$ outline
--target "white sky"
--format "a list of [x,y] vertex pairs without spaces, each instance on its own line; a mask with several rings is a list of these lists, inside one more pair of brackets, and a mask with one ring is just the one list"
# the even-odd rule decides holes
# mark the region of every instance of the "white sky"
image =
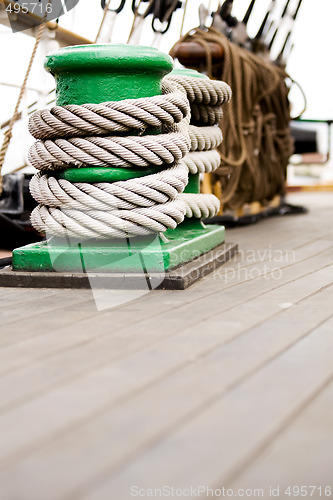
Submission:
[[[333,102],[331,97],[333,84],[332,77],[332,65],[333,45],[332,40],[333,0],[304,0],[294,27],[293,40],[295,45],[289,60],[287,69],[290,75],[301,84],[307,97],[308,107],[304,117],[322,119],[333,119]],[[21,84],[35,39],[22,33],[13,33],[0,24],[0,83],[8,83]],[[75,9],[60,19],[60,25],[73,30],[91,40],[95,38],[102,15],[100,0],[80,0]],[[126,0],[125,9],[117,18],[113,32],[112,43],[126,43],[133,16],[130,7],[132,1]],[[0,85],[0,122],[9,118],[13,112],[19,89]],[[161,38],[160,50],[168,52],[172,45],[179,39],[182,11],[178,10],[175,14],[169,32]],[[44,56],[39,52],[28,83],[29,87],[41,87],[41,80],[51,88],[53,84],[52,79],[41,69]],[[266,12],[270,0],[257,0],[248,28],[250,36],[254,35]],[[209,0],[189,0],[185,19],[184,32],[198,25],[198,8],[201,2],[208,6]],[[151,45],[154,37],[150,25],[151,21],[148,17],[139,43],[143,45]],[[250,0],[234,0],[233,15],[241,19],[245,12]],[[300,110],[301,100],[295,91],[292,96],[295,114]],[[32,102],[37,94],[31,91],[27,96],[27,102]],[[210,10],[215,10],[219,0],[210,0]],[[120,0],[111,0],[111,6],[117,7]],[[291,0],[291,8],[298,0]],[[281,30],[281,38],[288,31]],[[278,5],[283,4],[285,0],[278,0]]]
[[[307,117],[332,118],[333,112],[333,106],[331,96],[332,82],[332,59],[333,45],[332,40],[333,0],[303,0],[297,21],[294,28],[293,39],[295,46],[288,63],[288,71],[294,79],[300,82],[305,91],[308,101]],[[0,25],[0,82],[12,82],[20,85],[33,45],[34,39],[23,34],[13,34]],[[94,39],[96,35],[102,14],[99,0],[81,0],[75,9],[60,19],[60,25],[72,29],[90,39]],[[114,28],[112,42],[126,43],[132,19],[130,7],[131,1],[127,0],[124,11],[117,18]],[[171,28],[167,34],[162,37],[160,49],[167,52],[179,37],[182,13],[179,9],[174,16]],[[7,117],[18,91],[7,87],[0,87],[0,120]],[[208,6],[208,0],[188,0],[188,7],[185,20],[185,32],[198,24],[198,7],[202,1]],[[257,0],[249,27],[250,35],[254,34],[264,15],[270,0]],[[234,0],[233,14],[237,17],[242,17],[250,0]],[[140,42],[145,45],[150,45],[153,40],[153,33],[150,27],[150,18],[146,22]],[[39,57],[36,62],[33,72],[29,81],[30,86],[39,86],[41,61]],[[218,0],[210,0],[211,9],[215,9],[218,4]],[[111,0],[111,6],[119,5],[119,0]],[[292,0],[291,6],[298,1]],[[281,29],[281,36],[285,35]]]

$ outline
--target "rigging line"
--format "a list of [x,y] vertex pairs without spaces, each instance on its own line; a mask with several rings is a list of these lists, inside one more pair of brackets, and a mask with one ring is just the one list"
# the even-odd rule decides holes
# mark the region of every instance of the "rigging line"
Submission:
[[96,36],[94,44],[95,43],[97,43],[97,41],[100,35],[102,28],[104,24],[105,20],[111,0],[108,0],[105,4],[104,8],[103,15],[99,28],[99,29]]
[[[35,112],[35,110],[30,108],[33,108],[37,103],[38,105],[38,101],[34,101],[34,102],[28,105],[27,108],[28,112],[28,116]],[[0,124],[0,130],[4,129],[9,126],[10,122],[10,120],[8,120]],[[22,117],[22,112],[18,112],[16,116],[15,122],[21,119]],[[46,102],[46,105],[54,104],[55,103],[55,99],[51,99],[53,100]],[[49,95],[51,93],[50,91]]]
[[[155,18],[155,12],[153,12],[152,28],[155,35],[152,44],[154,47],[159,48],[161,41],[161,36],[167,32],[170,26],[173,14],[178,9],[179,0],[172,0],[169,6],[164,13],[164,14],[161,20],[158,16],[158,14]],[[159,30],[155,27],[155,23],[156,19],[159,20],[161,25]],[[166,22],[166,26],[164,26],[165,24]]]
[[19,96],[16,104],[12,118],[10,120],[8,128],[4,135],[4,140],[2,146],[0,150],[0,195],[1,195],[3,186],[2,183],[2,169],[7,151],[12,137],[12,132],[14,124],[17,119],[18,111],[20,105],[25,91],[28,79],[35,57],[36,53],[46,25],[47,24],[48,6],[52,4],[52,0],[48,0],[45,12],[38,30],[35,43],[30,59],[23,82],[21,88]]
[[127,43],[127,44],[129,43],[131,38],[134,31],[135,25],[136,20],[139,14],[139,8],[142,1],[143,0],[139,0],[139,2],[135,10],[134,15],[133,21],[132,24],[128,38]]
[[[127,45],[132,37],[132,36],[139,26],[148,15],[152,13],[151,10],[155,0],[150,0],[145,10],[141,15],[139,12],[139,8],[142,1],[143,0],[139,0],[139,2],[134,13],[134,17],[132,25],[129,36],[127,41]],[[136,25],[136,21],[139,16],[141,18],[140,19]]]
[[163,23],[169,20],[170,16],[172,16],[172,15],[176,9],[176,5],[177,5],[179,0],[173,0],[173,1],[170,6],[168,10],[167,9],[163,17],[161,22]]
[[187,10],[188,0],[185,0],[184,9],[182,19],[180,31],[180,37],[184,36],[183,35],[184,22],[185,18],[186,10]]

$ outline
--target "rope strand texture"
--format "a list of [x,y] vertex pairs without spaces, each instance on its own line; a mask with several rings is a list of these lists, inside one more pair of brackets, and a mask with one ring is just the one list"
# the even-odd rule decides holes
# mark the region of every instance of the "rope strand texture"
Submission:
[[70,137],[85,137],[93,134],[100,135],[107,135],[111,132],[119,133],[137,131],[142,134],[147,128],[154,127],[170,126],[181,121],[189,115],[190,107],[184,91],[176,89],[169,84],[162,87],[166,94],[147,98],[131,99],[120,101],[112,101],[98,104],[69,105],[63,107],[59,106],[35,112],[29,120],[29,132],[37,139],[48,139]]
[[34,167],[40,170],[47,170],[62,169],[69,166],[80,167],[87,165],[99,167],[146,167],[150,165],[162,166],[164,162],[169,165],[182,159],[188,151],[190,146],[190,139],[182,133],[170,133],[157,135],[116,137],[95,137],[60,139],[41,141],[36,141],[29,150],[28,158]]
[[187,154],[183,160],[191,174],[204,173],[209,173],[215,171],[220,165],[220,154],[216,149],[211,151],[205,151],[191,152]]
[[[285,82],[286,75],[285,71],[271,63],[230,42],[226,37],[213,28],[204,31],[198,28],[188,33],[171,49],[170,54],[176,57],[177,47],[179,42],[196,42],[204,48],[206,55],[206,68],[200,67],[201,72],[204,68],[209,76],[224,80],[233,87],[234,99],[225,109],[221,125],[225,138],[219,149],[221,154],[221,167],[214,175],[214,179],[222,184],[224,210],[237,210],[245,204],[257,201],[265,204],[277,194],[284,194],[285,190],[286,169],[289,157],[292,152],[292,142],[289,129],[290,109],[288,98],[289,90]],[[218,44],[223,50],[223,63],[217,62],[213,63],[210,43]]]
[[222,132],[220,128],[215,126],[203,127],[198,127],[191,125],[189,127],[190,147],[190,151],[198,151],[211,150],[217,148],[222,142]]
[[167,82],[172,82],[185,90],[188,99],[191,105],[191,123],[199,125],[208,125],[210,126],[219,124],[220,121],[223,115],[221,106],[229,101],[232,96],[232,92],[230,86],[226,83],[222,81],[215,81],[207,78],[187,77],[179,75],[171,75],[164,78]]
[[41,205],[34,209],[31,216],[31,221],[34,227],[42,233],[46,232],[55,236],[68,237],[75,237],[108,239],[113,237],[120,238],[125,238],[131,236],[147,235],[153,232],[163,232],[170,228],[174,229],[184,218],[186,207],[181,199],[175,199],[173,201],[147,208],[138,208],[130,210],[126,210],[102,211],[92,210],[84,212],[78,210],[63,208],[60,209]]
[[180,197],[183,202],[184,202],[186,210],[186,217],[193,218],[205,218],[214,217],[218,213],[220,206],[220,202],[216,196],[211,194],[201,194],[183,193]]
[[72,183],[64,179],[58,179],[40,173],[34,176],[30,184],[30,191],[35,200],[51,207],[62,207],[85,211],[89,209],[106,210],[115,208],[122,209],[129,209],[141,207],[150,207],[156,204],[162,204],[175,199],[185,188],[188,178],[188,172],[185,163],[181,163],[158,173],[143,177],[111,183],[97,183],[93,184],[83,183]]
[[[30,184],[31,193],[40,204],[32,213],[31,220],[34,227],[41,233],[64,237],[107,239],[143,235],[176,227],[186,217],[210,217],[216,214],[219,208],[219,201],[213,195],[181,194],[188,181],[188,173],[210,172],[218,168],[220,160],[219,152],[212,150],[219,146],[222,140],[221,130],[217,126],[197,127],[190,124],[190,110],[199,108],[198,116],[221,116],[221,104],[230,98],[230,89],[226,84],[218,85],[205,79],[197,86],[197,79],[193,77],[193,90],[182,77],[175,80],[165,78],[162,87],[165,95],[139,99],[78,106],[53,107],[50,111],[44,110],[34,114],[29,123],[30,132],[38,139],[29,151],[30,162],[42,172],[35,175]],[[74,183],[52,176],[47,172],[72,167],[94,166],[99,167],[146,167],[150,165],[167,166],[165,170],[143,177],[112,183]],[[151,135],[109,136],[110,131],[116,134],[131,131],[142,133],[149,127],[161,127],[166,133]],[[206,107],[206,112],[200,112],[200,106]],[[202,124],[206,120],[200,118]]]
[[[222,133],[220,128],[214,125],[218,125],[223,115],[221,106],[229,101],[232,95],[231,88],[225,82],[217,81],[213,81],[206,78],[191,77],[178,75],[173,75],[165,77],[164,81],[172,82],[185,90],[186,94],[191,106],[191,117],[189,129],[189,133],[191,142],[190,151],[183,160],[187,166],[191,174],[204,173],[208,173],[218,169],[220,165],[220,154],[216,149],[222,142]],[[204,218],[213,217],[218,213],[220,206],[220,201],[213,195],[194,194],[187,193],[180,195],[186,206],[186,217]]]
[[232,92],[230,87],[226,82],[211,80],[207,78],[201,78],[177,75],[169,75],[164,78],[167,82],[174,82],[181,86],[185,89],[189,102],[197,104],[220,106],[231,99]]

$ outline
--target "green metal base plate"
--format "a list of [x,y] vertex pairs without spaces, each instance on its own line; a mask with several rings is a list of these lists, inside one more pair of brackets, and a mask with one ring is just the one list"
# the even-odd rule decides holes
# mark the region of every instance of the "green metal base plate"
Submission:
[[194,226],[190,220],[187,226],[183,224],[174,230],[169,230],[163,235],[156,235],[103,242],[94,240],[80,241],[50,238],[49,240],[25,246],[13,251],[13,269],[17,271],[48,272],[73,272],[77,273],[100,272],[123,272],[127,273],[140,272],[163,272],[175,268],[180,265],[189,262],[223,243],[225,238],[225,228],[220,226]]
[[[147,272],[115,273],[91,272],[87,273],[51,272],[32,272],[16,271],[8,267],[0,270],[0,287],[45,288],[53,288],[92,289],[96,300],[101,299],[96,291],[101,290],[101,294],[108,290],[128,290],[132,292],[143,290],[148,291],[154,289],[183,290],[214,271],[235,255],[238,250],[237,245],[232,243],[225,243],[185,264],[181,265],[170,271],[153,273]],[[125,296],[126,300],[137,297]],[[105,307],[110,307],[109,301]],[[111,302],[115,299],[113,295]]]

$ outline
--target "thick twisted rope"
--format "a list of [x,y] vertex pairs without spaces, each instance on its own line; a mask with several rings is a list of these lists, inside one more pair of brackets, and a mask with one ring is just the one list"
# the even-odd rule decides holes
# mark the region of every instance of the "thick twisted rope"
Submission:
[[188,151],[190,145],[189,138],[182,133],[118,137],[93,137],[47,140],[43,141],[36,141],[29,150],[29,160],[36,169],[43,170],[61,169],[71,166],[80,167],[89,165],[99,167],[146,167],[150,165],[160,166],[165,163],[169,165],[182,159]]
[[[222,143],[222,134],[221,129],[215,126],[203,127],[197,127],[190,124],[189,131],[191,143],[191,152],[186,155],[183,161],[187,166],[190,173],[194,174],[199,173],[209,173],[219,168],[220,164],[220,155],[216,148]],[[218,212],[220,208],[220,202],[216,196],[212,195],[189,193],[184,193],[180,195],[186,207],[186,217],[205,218],[214,217]]]
[[[238,46],[229,42],[227,38],[213,28],[207,30],[195,29],[184,36],[171,50],[170,54],[175,56],[179,42],[196,42],[205,48],[207,64],[205,69],[208,75],[226,81],[232,86],[235,97],[232,104],[226,107],[221,125],[225,132],[225,139],[220,148],[221,158],[221,167],[214,177],[220,181],[222,185],[224,209],[237,210],[245,204],[257,201],[265,204],[277,194],[283,194],[285,190],[286,167],[292,150],[292,143],[289,130],[290,112],[288,98],[289,90],[285,82],[286,74],[282,69]],[[212,65],[212,58],[210,43],[218,44],[223,50],[223,64]],[[273,113],[275,121],[270,120]]]
[[[212,107],[214,116],[221,116],[220,104],[230,98],[226,86],[222,89],[215,85],[209,85],[209,92],[200,84],[190,93],[181,83],[184,78],[174,81],[165,79],[163,83],[164,96],[92,105],[57,107],[36,113],[30,121],[30,130],[38,140],[29,151],[29,159],[36,168],[42,171],[58,170],[69,167],[93,166],[98,167],[140,167],[170,165],[167,169],[148,176],[112,183],[75,183],[40,173],[33,178],[30,188],[33,196],[41,204],[32,212],[32,225],[41,232],[63,237],[105,238],[143,235],[176,227],[185,217],[211,217],[218,211],[219,201],[213,195],[181,194],[187,182],[188,170],[192,173],[209,172],[219,167],[219,153],[213,150],[223,141],[219,127],[197,127],[189,124],[189,108],[188,93],[192,99],[191,110],[203,103],[209,111]],[[122,136],[106,136],[111,132],[135,131],[141,133],[149,127],[160,127],[169,133],[156,135]],[[92,138],[88,134],[99,134]]]
[[220,153],[216,150],[206,151],[191,152],[186,155],[183,160],[191,174],[204,173],[209,173],[215,171],[220,165]]
[[214,217],[218,213],[220,206],[220,202],[217,197],[211,194],[201,194],[183,193],[181,196],[181,200],[184,202],[186,210],[186,217],[193,218],[205,218]]
[[111,132],[127,132],[133,130],[143,132],[150,127],[170,126],[175,123],[179,123],[189,114],[189,101],[191,105],[192,118],[197,122],[202,119],[205,124],[212,125],[218,123],[222,116],[221,105],[231,99],[231,88],[223,82],[218,82],[204,79],[174,75],[165,78],[163,82],[163,89],[164,95],[145,98],[124,100],[120,102],[114,101],[98,104],[70,105],[62,107],[57,105],[50,110],[41,110],[33,114],[29,121],[29,131],[37,139],[45,139],[71,137],[84,137],[92,134],[105,135]]
[[176,75],[171,75],[164,78],[169,82],[177,83],[179,89],[181,86],[185,91],[191,106],[191,124],[206,125],[212,126],[220,123],[223,115],[221,106],[229,101],[232,95],[231,88],[224,82],[210,80],[206,78],[201,78]]
[[46,139],[70,137],[82,137],[94,134],[99,135],[107,135],[111,132],[119,133],[133,131],[143,133],[147,128],[154,127],[171,126],[176,123],[180,123],[189,113],[189,103],[184,92],[175,88],[171,90],[170,85],[164,85],[165,95],[146,98],[131,99],[120,101],[112,101],[99,104],[91,104],[60,106],[56,106],[48,110],[36,111],[29,120],[29,132],[37,139]]
[[183,132],[154,135],[119,137],[92,137],[48,140],[44,141],[36,141],[29,150],[29,160],[34,167],[40,170],[48,170],[61,169],[68,166],[80,167],[87,165],[102,167],[133,167],[146,167],[150,165],[160,166],[164,163],[171,164],[182,159],[188,151],[199,151],[215,149],[222,143],[222,131],[217,127],[197,127],[190,125],[189,130],[189,140]]
[[[179,132],[147,136],[75,138],[37,141],[30,152],[30,158],[33,164],[41,169],[59,168],[65,165],[122,166],[174,165],[169,168],[155,174],[120,182],[95,184],[79,183],[74,184],[65,180],[38,174],[33,179],[30,187],[32,195],[40,204],[32,213],[31,220],[34,227],[41,232],[63,237],[106,238],[144,235],[176,227],[184,218],[186,209],[178,194],[182,192],[187,182],[188,170],[185,163],[174,164],[188,153],[190,145],[188,133],[184,134],[184,128],[179,127]],[[187,115],[189,108],[187,104],[181,116]],[[178,119],[175,113],[174,126]]]
[[124,209],[108,211],[91,210],[84,212],[78,210],[63,208],[61,209],[39,205],[33,212],[31,216],[31,220],[34,227],[41,232],[45,232],[45,228],[52,235],[64,237],[77,237],[107,239],[111,237],[122,238],[132,236],[145,235],[155,232],[162,232],[169,228],[174,229],[184,218],[186,208],[182,200],[176,198],[175,200],[162,204],[147,208],[137,208],[129,210]]
[[223,112],[221,108],[217,106],[202,105],[198,105],[192,104],[191,107],[192,119],[192,123],[208,125],[214,125],[219,124],[223,116]]
[[205,78],[201,78],[177,75],[169,75],[164,79],[170,82],[174,82],[181,86],[185,89],[189,102],[197,105],[201,104],[205,105],[220,106],[231,99],[232,93],[230,86],[224,82],[212,80]]
[[151,175],[133,179],[111,183],[72,183],[64,179],[57,179],[40,173],[34,176],[30,184],[30,190],[33,196],[39,203],[48,205],[50,207],[61,207],[85,211],[89,209],[106,210],[115,208],[122,209],[129,209],[141,207],[150,207],[156,204],[162,204],[174,200],[184,189],[187,183],[187,167],[183,162],[170,168]]
[[[191,142],[190,151],[183,160],[192,174],[201,173],[208,173],[217,169],[220,165],[220,155],[216,148],[222,143],[222,133],[219,127],[215,126],[219,123],[223,115],[221,106],[230,100],[231,96],[231,88],[224,82],[218,81],[214,81],[204,78],[191,77],[178,75],[172,75],[165,78],[165,80],[172,81],[185,90],[191,107],[191,119],[189,129],[189,133]],[[204,218],[213,217],[218,213],[220,206],[220,202],[214,195],[192,194],[187,193],[180,195],[186,206],[186,217]]]
[[209,127],[198,127],[191,125],[189,126],[190,146],[190,151],[198,151],[211,150],[217,148],[221,144],[222,140],[222,133],[220,128],[211,126]]

